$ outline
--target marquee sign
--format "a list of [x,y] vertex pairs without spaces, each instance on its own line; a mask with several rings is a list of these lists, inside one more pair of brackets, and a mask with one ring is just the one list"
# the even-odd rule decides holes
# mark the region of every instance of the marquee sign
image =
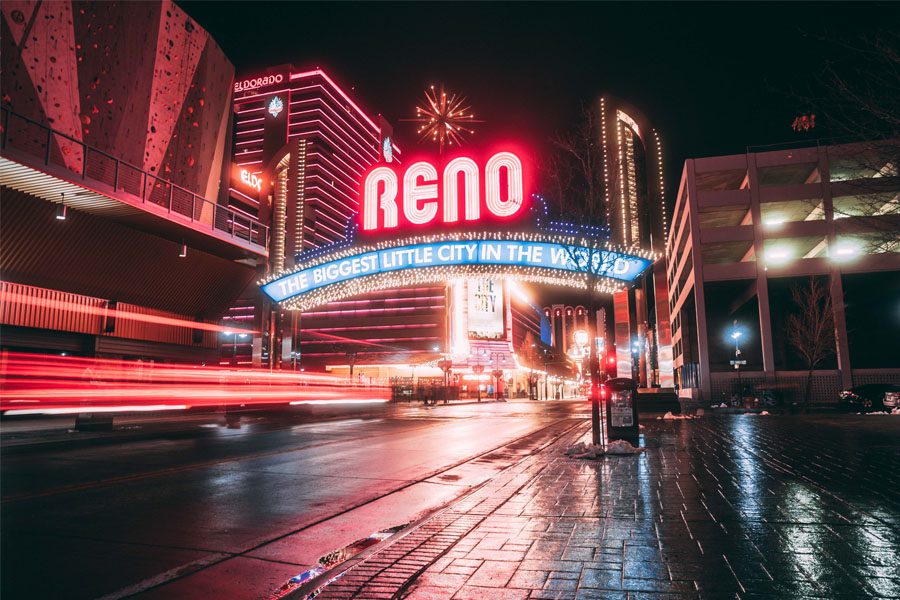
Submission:
[[483,265],[497,267],[512,266],[578,273],[583,270],[584,260],[602,260],[606,268],[599,269],[608,277],[623,281],[632,281],[651,263],[650,259],[608,251],[599,252],[588,249],[554,243],[518,240],[470,240],[407,245],[363,252],[302,269],[264,284],[262,290],[277,303],[288,300],[315,290],[357,278],[418,268]]

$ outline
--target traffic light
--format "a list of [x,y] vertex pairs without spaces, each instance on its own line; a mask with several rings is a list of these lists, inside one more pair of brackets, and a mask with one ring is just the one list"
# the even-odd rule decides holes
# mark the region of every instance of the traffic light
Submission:
[[608,377],[614,377],[616,373],[616,358],[614,354],[610,354],[604,358],[601,364],[601,371]]

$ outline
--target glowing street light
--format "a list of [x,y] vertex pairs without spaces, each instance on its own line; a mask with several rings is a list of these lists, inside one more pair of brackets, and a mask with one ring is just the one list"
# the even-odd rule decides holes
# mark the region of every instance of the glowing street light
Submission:
[[741,351],[739,346],[739,342],[743,334],[738,325],[736,318],[733,322],[733,329],[730,335],[731,339],[734,340],[735,348],[734,360],[731,361],[737,372],[739,402],[742,402],[743,394],[741,379],[741,365],[746,364],[746,360],[740,359]]

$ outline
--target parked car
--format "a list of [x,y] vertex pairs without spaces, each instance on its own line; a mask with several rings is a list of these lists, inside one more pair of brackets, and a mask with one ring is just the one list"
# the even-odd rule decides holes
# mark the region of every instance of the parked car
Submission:
[[886,384],[866,384],[851,388],[840,393],[841,403],[848,410],[856,412],[883,411],[897,408],[900,404],[900,385]]

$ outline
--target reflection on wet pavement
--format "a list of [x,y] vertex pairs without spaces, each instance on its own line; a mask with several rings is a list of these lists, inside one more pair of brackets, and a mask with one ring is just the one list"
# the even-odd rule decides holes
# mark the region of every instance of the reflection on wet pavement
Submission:
[[845,598],[900,597],[900,474],[896,468],[900,454],[900,419],[876,423],[853,417],[761,417],[737,415],[685,421],[646,421],[645,438],[648,448],[644,454],[589,461],[564,457],[559,446],[540,457],[543,463],[522,467],[534,476],[505,499],[494,496],[497,506],[417,577],[406,598],[623,598],[627,597],[746,598]]

